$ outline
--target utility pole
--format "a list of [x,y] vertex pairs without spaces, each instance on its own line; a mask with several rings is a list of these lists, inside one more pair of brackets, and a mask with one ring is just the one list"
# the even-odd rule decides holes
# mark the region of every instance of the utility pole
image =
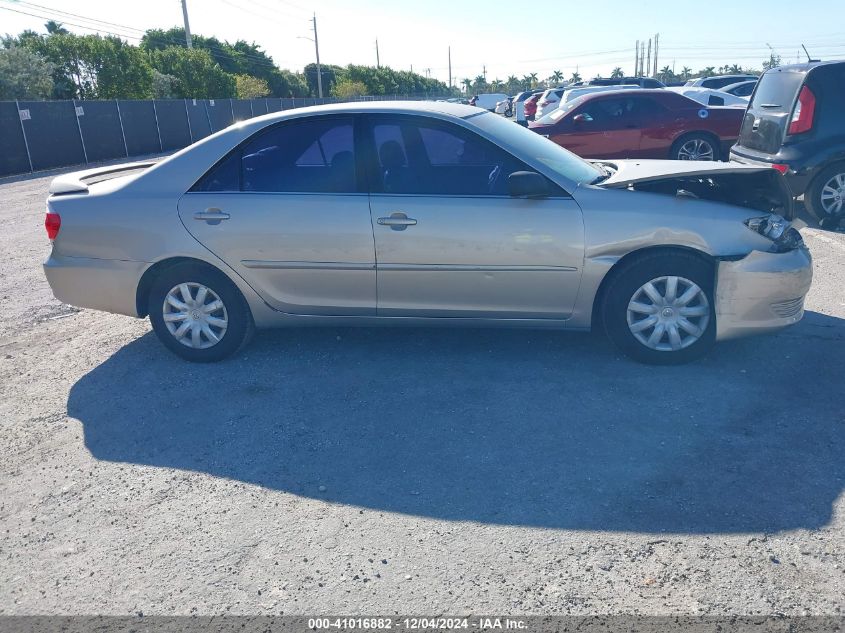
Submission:
[[635,44],[635,61],[633,73],[633,76],[638,76],[639,58],[639,40],[637,40]]
[[449,78],[449,87],[451,90],[452,84],[452,78],[451,57],[451,48],[449,45],[448,50],[448,56]]
[[187,0],[181,0],[182,10],[183,14],[185,35],[187,48],[192,49],[192,38],[189,23],[188,13],[187,6]]
[[316,15],[314,12],[312,20],[313,22],[314,39],[316,56],[317,72],[318,94],[319,98],[323,98],[321,70],[318,41],[317,30]]
[[378,41],[376,38],[375,42],[375,46],[377,62],[377,68],[380,68],[379,49],[378,45]]
[[487,64],[483,65],[483,74],[485,83],[486,83],[487,77],[486,65]]
[[659,33],[654,35],[654,71],[653,76],[657,78],[658,70],[658,53],[659,37]]
[[640,65],[639,76],[642,77],[644,73],[645,63],[645,41],[641,41],[640,58]]
[[651,58],[652,48],[652,42],[651,37],[648,41],[648,49],[647,56],[646,71],[644,76],[649,77],[651,76],[651,64],[652,56]]

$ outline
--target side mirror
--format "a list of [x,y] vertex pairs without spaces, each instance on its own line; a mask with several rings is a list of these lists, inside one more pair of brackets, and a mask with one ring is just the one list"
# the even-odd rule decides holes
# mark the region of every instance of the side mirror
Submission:
[[572,118],[575,123],[583,123],[592,122],[593,118],[589,114],[585,113],[579,113]]
[[518,171],[509,175],[508,179],[509,193],[511,197],[530,198],[540,198],[547,197],[550,191],[547,181],[541,174],[529,171]]

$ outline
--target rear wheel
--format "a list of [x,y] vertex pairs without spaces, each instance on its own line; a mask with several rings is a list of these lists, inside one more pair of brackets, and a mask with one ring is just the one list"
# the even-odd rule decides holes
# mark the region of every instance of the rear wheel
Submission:
[[671,148],[670,157],[676,160],[715,161],[719,160],[720,156],[718,143],[711,137],[705,134],[691,134],[678,139]]
[[692,254],[679,252],[647,254],[625,263],[614,274],[604,295],[602,312],[605,328],[610,339],[627,355],[637,361],[652,364],[679,364],[694,360],[704,355],[712,346],[715,340],[716,324],[713,294],[713,271],[709,263]]
[[820,172],[806,192],[804,197],[805,205],[810,213],[820,222],[824,224],[836,224],[845,218],[845,163],[839,163],[828,167]]
[[210,267],[192,263],[176,265],[164,271],[153,283],[150,291],[148,311],[153,328],[160,341],[171,351],[185,360],[196,362],[214,362],[228,357],[240,350],[250,340],[254,327],[251,313],[245,299],[237,288],[225,275]]

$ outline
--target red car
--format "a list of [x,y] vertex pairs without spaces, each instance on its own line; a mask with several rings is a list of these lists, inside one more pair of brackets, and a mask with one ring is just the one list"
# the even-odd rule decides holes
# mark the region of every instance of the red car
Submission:
[[524,111],[525,117],[528,121],[532,121],[536,114],[538,106],[538,101],[542,94],[541,92],[531,96],[525,100],[524,105]]
[[689,98],[669,90],[650,89],[601,92],[585,95],[568,102],[530,125],[530,129],[545,136],[583,158],[642,158],[694,160],[717,160],[728,157],[730,149],[737,139],[745,112],[744,108],[711,106],[705,106]]

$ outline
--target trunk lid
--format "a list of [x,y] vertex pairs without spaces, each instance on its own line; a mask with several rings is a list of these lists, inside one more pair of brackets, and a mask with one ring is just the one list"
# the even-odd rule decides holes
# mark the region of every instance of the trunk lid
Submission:
[[50,182],[49,193],[53,195],[59,195],[75,193],[86,193],[91,185],[111,179],[139,174],[157,163],[159,161],[142,161],[101,167],[59,175]]
[[768,154],[776,154],[783,143],[796,101],[807,74],[805,69],[789,67],[771,69],[761,77],[754,91],[741,128],[737,146]]

